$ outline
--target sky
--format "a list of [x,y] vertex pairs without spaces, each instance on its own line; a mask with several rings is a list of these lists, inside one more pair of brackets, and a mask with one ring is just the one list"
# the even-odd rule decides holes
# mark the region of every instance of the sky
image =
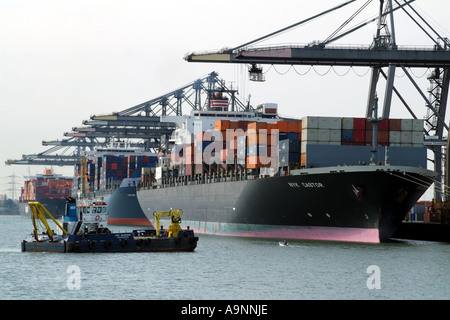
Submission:
[[[226,0],[171,0],[159,1],[135,0],[0,0],[0,194],[9,193],[11,175],[15,174],[18,189],[26,175],[41,173],[45,168],[40,166],[4,165],[7,159],[21,159],[23,154],[34,154],[48,150],[41,141],[64,139],[64,132],[68,132],[95,114],[107,114],[125,109],[161,95],[214,71],[228,84],[238,88],[240,99],[245,102],[250,94],[252,106],[266,102],[276,102],[281,115],[299,118],[307,115],[363,117],[365,113],[370,74],[369,68],[284,66],[264,66],[266,82],[262,83],[249,82],[245,66],[232,64],[188,63],[183,58],[189,52],[220,49],[237,46],[307,18],[344,2],[340,0],[309,1],[305,0]],[[306,44],[316,40],[324,40],[361,6],[367,1],[359,0],[346,7],[291,31],[265,41],[259,45],[291,44]],[[450,37],[449,2],[445,0],[416,0],[413,5],[441,35]],[[397,45],[432,46],[431,40],[399,10],[394,19]],[[419,118],[426,115],[425,103],[399,69],[396,74],[395,85],[400,89]],[[334,43],[342,45],[367,45],[371,43],[377,26],[373,23]],[[391,118],[410,118],[409,113],[395,96],[391,108]],[[361,22],[377,14],[379,1],[374,0],[354,21]],[[412,69],[412,73],[425,93],[428,86],[426,69]],[[73,175],[73,167],[53,167],[54,172]],[[383,81],[380,81],[379,93],[384,92]]]

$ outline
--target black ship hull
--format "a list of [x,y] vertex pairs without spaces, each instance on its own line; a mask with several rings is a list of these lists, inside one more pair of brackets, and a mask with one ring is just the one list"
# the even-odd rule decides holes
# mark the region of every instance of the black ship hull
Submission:
[[152,226],[152,225],[148,218],[145,216],[137,199],[136,190],[136,186],[131,184],[129,187],[128,184],[127,179],[124,179],[124,181],[119,188],[114,191],[106,201],[108,205],[108,219],[107,221],[109,225],[119,225],[142,226]]
[[388,241],[409,210],[424,193],[434,180],[435,173],[426,169],[397,166],[353,166],[351,167],[334,167],[315,169],[294,170],[287,176],[248,180],[195,184],[137,191],[137,198],[146,216],[151,220],[154,211],[177,209],[183,209],[182,221],[197,233],[252,237],[363,242],[371,242],[375,243]]

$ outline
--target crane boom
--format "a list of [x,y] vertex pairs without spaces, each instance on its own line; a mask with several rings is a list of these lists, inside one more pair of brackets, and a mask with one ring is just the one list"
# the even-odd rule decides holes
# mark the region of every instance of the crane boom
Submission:
[[182,210],[180,208],[179,210],[161,211],[156,211],[152,214],[155,216],[155,224],[156,234],[159,238],[160,234],[160,221],[159,221],[161,217],[171,217],[171,221],[170,225],[168,229],[168,236],[171,237],[176,237],[178,236],[178,232],[182,230],[180,226]]
[[39,240],[36,221],[37,217],[43,223],[47,231],[47,234],[51,242],[53,239],[54,232],[50,227],[45,216],[46,213],[48,217],[50,217],[53,222],[62,230],[64,234],[68,234],[67,232],[58,222],[47,210],[40,202],[29,202],[28,204],[31,210],[32,222],[33,222],[34,230],[33,230],[36,241],[40,241]]

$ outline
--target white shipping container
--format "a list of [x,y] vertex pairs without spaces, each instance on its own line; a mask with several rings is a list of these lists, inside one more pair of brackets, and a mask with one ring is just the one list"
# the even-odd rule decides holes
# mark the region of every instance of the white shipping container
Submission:
[[354,126],[353,124],[354,122],[353,118],[342,118],[342,124],[341,126],[343,130],[351,130],[355,127]]
[[422,132],[424,128],[424,120],[422,119],[414,119],[412,122],[412,131],[417,132]]
[[319,129],[318,132],[319,138],[317,139],[321,142],[329,142],[330,140],[330,130],[328,129]]
[[400,143],[403,144],[411,144],[412,142],[412,133],[408,131],[402,131],[401,134]]
[[330,141],[333,142],[339,142],[340,145],[341,139],[341,130],[330,130]]
[[341,118],[335,117],[318,117],[318,128],[321,129],[341,129],[341,122],[342,122]]
[[304,141],[318,141],[319,139],[319,130],[317,129],[313,129],[307,128],[309,129],[302,129],[302,133],[301,140]]
[[401,119],[401,131],[412,131],[412,120],[410,119]]
[[318,117],[311,116],[307,116],[302,118],[302,129],[317,129],[318,127]]
[[399,144],[401,140],[401,132],[399,131],[390,131],[389,134],[389,143],[390,145],[395,144]]
[[423,145],[424,139],[424,134],[421,132],[412,132],[412,140],[411,140],[413,144],[419,144]]

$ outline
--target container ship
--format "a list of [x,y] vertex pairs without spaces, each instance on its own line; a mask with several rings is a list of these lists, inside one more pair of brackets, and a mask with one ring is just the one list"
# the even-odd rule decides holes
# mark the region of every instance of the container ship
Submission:
[[19,210],[22,217],[30,217],[28,202],[40,202],[52,215],[56,217],[64,214],[66,200],[71,194],[73,182],[73,177],[65,177],[60,174],[55,174],[52,169],[45,169],[43,174],[36,174],[38,175],[28,177],[24,183],[24,187],[21,188],[21,194],[19,198]]
[[[157,167],[141,169],[141,180],[135,186],[126,178],[110,199],[110,203],[120,196],[121,201],[116,201],[123,222],[147,218],[150,222],[155,211],[182,209],[184,218],[182,223],[199,233],[248,237],[363,242],[377,243],[387,241],[411,209],[436,178],[435,172],[426,169],[427,151],[423,144],[423,120],[411,119],[387,119],[376,122],[361,118],[323,117],[308,116],[301,119],[282,119],[277,116],[277,104],[262,104],[253,112],[231,112],[220,104],[207,110],[195,110],[189,115],[163,117],[163,121],[176,123],[177,127],[170,140],[170,147],[159,154]],[[132,207],[139,210],[125,210]]]

